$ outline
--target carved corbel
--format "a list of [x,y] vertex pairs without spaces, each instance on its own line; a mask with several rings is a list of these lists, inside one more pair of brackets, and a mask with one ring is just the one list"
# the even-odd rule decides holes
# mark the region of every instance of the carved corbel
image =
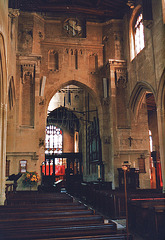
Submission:
[[125,68],[119,68],[115,70],[115,83],[117,88],[126,88],[127,86],[127,72]]
[[18,9],[14,9],[10,8],[8,10],[8,16],[13,19],[14,18],[18,17],[20,15],[20,11]]
[[43,145],[45,144],[44,139],[40,138],[39,139],[39,147],[45,146]]

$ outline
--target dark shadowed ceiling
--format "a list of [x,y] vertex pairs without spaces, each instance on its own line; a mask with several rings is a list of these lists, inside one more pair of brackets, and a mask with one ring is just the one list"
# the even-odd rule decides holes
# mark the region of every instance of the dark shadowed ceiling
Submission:
[[90,19],[91,18],[95,18],[101,21],[103,21],[111,19],[122,19],[125,11],[129,8],[127,4],[128,0],[10,0],[9,3],[9,7],[16,8],[22,10],[37,12],[48,12],[53,13],[57,15],[65,14],[71,14],[85,16]]

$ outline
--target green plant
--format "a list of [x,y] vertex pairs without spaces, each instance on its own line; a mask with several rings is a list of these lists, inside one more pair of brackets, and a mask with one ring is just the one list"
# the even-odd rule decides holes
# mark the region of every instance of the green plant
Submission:
[[28,172],[27,170],[27,172],[23,174],[24,178],[22,182],[23,186],[26,187],[31,187],[37,185],[37,184],[39,180],[39,176],[37,172],[36,171],[32,172]]

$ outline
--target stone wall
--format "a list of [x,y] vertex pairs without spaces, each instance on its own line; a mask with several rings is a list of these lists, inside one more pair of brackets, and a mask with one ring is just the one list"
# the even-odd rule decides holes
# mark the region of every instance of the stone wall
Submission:
[[[17,26],[17,19],[13,25],[10,36],[16,40],[11,40],[11,46],[15,47],[17,51],[15,60],[15,52],[11,51],[10,59],[14,59],[11,65],[11,73],[14,77],[16,90],[15,107],[10,110],[8,116],[8,131],[7,150],[8,154],[7,158],[11,161],[11,174],[19,172],[19,162],[22,158],[28,160],[28,170],[33,170],[40,171],[40,165],[44,157],[44,146],[39,146],[40,139],[44,140],[48,105],[50,101],[56,92],[65,87],[72,84],[83,88],[85,95],[84,100],[90,94],[90,110],[97,107],[100,127],[100,132],[102,148],[102,159],[105,166],[105,180],[112,181],[114,187],[118,186],[118,177],[117,168],[121,167],[122,162],[126,160],[130,161],[133,167],[138,168],[138,159],[142,153],[145,157],[146,173],[140,174],[140,187],[145,188],[150,188],[149,169],[149,147],[148,122],[146,104],[144,94],[147,91],[152,92],[156,100],[157,108],[161,108],[161,100],[158,106],[157,100],[158,98],[158,87],[163,74],[164,64],[164,48],[165,44],[164,32],[164,28],[161,11],[161,0],[157,1],[153,1],[153,19],[152,24],[144,28],[145,40],[145,47],[132,61],[130,55],[129,23],[134,10],[130,10],[125,16],[123,20],[112,20],[105,23],[86,22],[86,37],[80,38],[66,35],[62,27],[64,21],[63,17],[44,16],[36,13],[20,12]],[[86,156],[86,127],[84,122],[81,129],[82,139],[80,148],[83,153],[84,174],[85,180],[97,180],[97,174],[89,174],[88,166]],[[65,147],[68,151],[73,150],[73,139],[71,138]],[[107,96],[104,96],[103,78],[107,80]],[[46,82],[42,95],[40,90],[43,78]],[[27,82],[31,82],[28,86],[29,90],[25,92]],[[74,108],[79,107],[74,102]],[[163,152],[162,147],[162,143],[159,149]],[[88,110],[84,107],[84,111]]]

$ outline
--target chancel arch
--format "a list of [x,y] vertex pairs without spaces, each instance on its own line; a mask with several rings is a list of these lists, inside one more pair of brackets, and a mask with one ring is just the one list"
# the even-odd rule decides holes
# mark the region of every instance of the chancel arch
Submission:
[[[98,176],[98,169],[97,165],[101,165],[102,160],[101,151],[101,140],[100,125],[102,125],[102,114],[99,112],[101,108],[96,97],[94,92],[86,86],[81,83],[75,81],[71,81],[62,86],[52,97],[49,102],[48,109],[48,116],[47,121],[52,114],[55,113],[56,125],[62,130],[63,136],[63,152],[68,152],[66,151],[77,153],[83,153],[83,175],[84,179],[87,175],[89,179],[95,178],[97,180]],[[102,175],[102,169],[99,170],[100,177]],[[57,120],[60,116],[61,115],[62,119]],[[72,121],[68,121],[70,117]],[[75,120],[73,122],[73,115]],[[89,149],[93,148],[93,150]]]

